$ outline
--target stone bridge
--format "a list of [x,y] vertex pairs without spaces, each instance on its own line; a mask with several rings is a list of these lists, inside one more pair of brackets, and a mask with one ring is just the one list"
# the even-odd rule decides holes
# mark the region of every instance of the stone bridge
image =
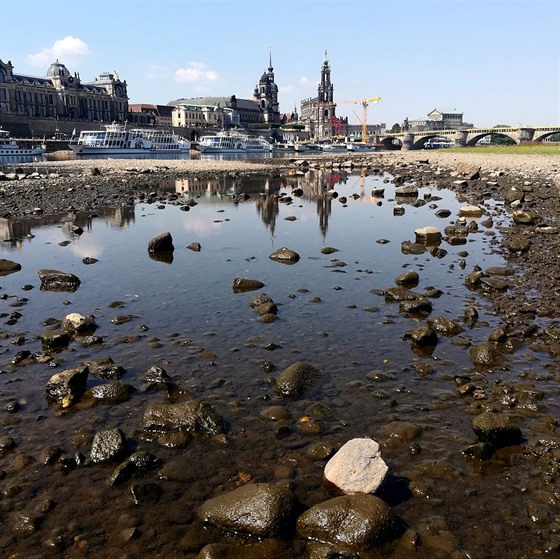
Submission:
[[560,133],[560,126],[540,126],[536,127],[509,127],[479,128],[455,130],[412,131],[399,133],[387,133],[379,139],[381,143],[390,148],[400,144],[402,150],[413,150],[422,149],[425,143],[432,138],[446,138],[454,142],[457,147],[472,147],[480,140],[486,136],[496,134],[507,136],[519,144],[533,142],[542,142],[548,137]]

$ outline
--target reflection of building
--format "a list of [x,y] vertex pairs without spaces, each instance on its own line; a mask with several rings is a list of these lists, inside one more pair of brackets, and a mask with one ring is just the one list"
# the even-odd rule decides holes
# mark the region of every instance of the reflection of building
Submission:
[[310,137],[322,140],[330,139],[333,136],[343,136],[347,135],[348,119],[340,118],[336,118],[336,104],[334,101],[334,87],[330,78],[331,71],[326,51],[325,54],[325,59],[322,65],[320,82],[318,86],[318,96],[301,101],[301,114],[300,121],[305,125]]
[[119,79],[116,73],[103,73],[92,83],[83,83],[78,73],[71,74],[65,66],[57,61],[49,66],[45,78],[38,78],[14,74],[11,62],[5,63],[0,60],[0,113],[20,116],[27,118],[48,118],[91,121],[125,122],[128,110],[127,84]]
[[405,119],[403,126],[403,131],[445,130],[467,128],[472,128],[473,124],[463,122],[463,113],[457,112],[456,110],[450,111],[443,111],[435,109],[427,114],[428,119],[421,119],[411,120]]

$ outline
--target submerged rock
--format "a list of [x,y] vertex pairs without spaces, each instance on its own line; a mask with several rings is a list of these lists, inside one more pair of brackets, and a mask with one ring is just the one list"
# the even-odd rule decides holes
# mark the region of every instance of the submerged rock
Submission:
[[87,366],[91,375],[98,378],[109,380],[117,380],[121,378],[126,370],[120,365],[116,364],[111,357],[106,357],[102,358],[88,359],[82,362],[82,365]]
[[284,396],[288,398],[296,399],[301,396],[305,389],[312,385],[315,381],[319,374],[319,370],[312,365],[302,362],[295,362],[282,371],[275,380],[275,384],[278,391]]
[[200,508],[198,514],[203,521],[211,523],[231,532],[247,534],[258,537],[279,537],[287,535],[294,519],[297,508],[297,500],[292,490],[284,484],[256,483],[244,485],[233,491],[206,501]]
[[297,531],[300,536],[316,541],[324,542],[334,546],[337,551],[354,553],[368,550],[375,546],[381,545],[398,535],[402,524],[387,504],[376,496],[362,493],[353,494],[334,498],[314,506],[301,515],[297,522]]
[[15,272],[21,270],[21,265],[13,261],[5,259],[0,259],[0,275],[2,276],[10,274]]
[[173,239],[171,233],[165,232],[158,236],[151,239],[148,243],[148,251],[154,253],[170,253],[174,251]]
[[62,326],[65,331],[71,334],[75,333],[82,334],[91,334],[97,329],[97,325],[92,317],[87,317],[77,313],[71,313],[64,318],[62,322]]
[[209,404],[192,400],[189,401],[171,404],[155,404],[150,406],[144,413],[142,421],[142,426],[145,430],[161,432],[176,431],[185,431],[196,432],[208,436],[212,436],[224,432],[224,423],[222,419]]
[[521,430],[517,425],[514,417],[508,414],[486,411],[472,419],[472,425],[473,430],[480,441],[488,443],[497,448],[507,446],[516,445],[520,443],[522,439],[522,434]]
[[232,287],[234,293],[240,293],[250,291],[255,291],[265,286],[265,284],[258,280],[234,277]]
[[326,465],[324,472],[325,479],[346,494],[365,493],[372,493],[376,491],[385,479],[388,471],[388,467],[381,456],[379,444],[370,438],[356,438],[345,443]]
[[41,284],[41,290],[48,291],[60,291],[73,292],[77,290],[81,283],[79,278],[73,274],[51,269],[41,269],[38,273]]

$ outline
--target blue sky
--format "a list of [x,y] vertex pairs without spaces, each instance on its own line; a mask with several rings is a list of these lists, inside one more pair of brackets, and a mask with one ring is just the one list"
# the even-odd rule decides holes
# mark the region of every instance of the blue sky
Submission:
[[[0,60],[12,62],[16,73],[43,77],[49,65],[57,59],[86,81],[92,81],[103,72],[116,70],[120,78],[127,81],[130,103],[164,103],[180,97],[234,94],[242,98],[251,98],[254,86],[268,66],[270,49],[282,112],[291,112],[302,99],[315,96],[325,49],[330,60],[335,101],[381,96],[381,103],[369,106],[368,123],[388,123],[424,117],[434,108],[464,112],[464,120],[478,126],[511,125],[560,125],[560,0],[430,0],[207,0],[203,1],[169,0],[150,1],[94,0],[0,0]],[[340,104],[336,113],[357,124],[361,115],[360,105]]]

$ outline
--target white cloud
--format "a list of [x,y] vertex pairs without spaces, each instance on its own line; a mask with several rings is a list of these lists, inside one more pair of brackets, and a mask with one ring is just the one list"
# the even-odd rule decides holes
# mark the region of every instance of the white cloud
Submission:
[[307,77],[303,76],[300,79],[300,84],[306,84],[310,82],[310,81]]
[[205,83],[217,81],[219,77],[217,72],[207,69],[205,64],[203,63],[191,61],[188,67],[178,69],[175,73],[175,78],[177,82],[182,83],[186,82],[193,83]]
[[70,36],[66,36],[65,38],[58,40],[50,47],[45,48],[35,54],[28,55],[27,59],[29,64],[35,67],[45,68],[57,60],[64,64],[75,63],[81,57],[88,55],[90,52],[86,43],[80,39]]
[[284,93],[288,93],[294,91],[294,86],[290,84],[291,85],[283,86],[279,87],[279,92]]

